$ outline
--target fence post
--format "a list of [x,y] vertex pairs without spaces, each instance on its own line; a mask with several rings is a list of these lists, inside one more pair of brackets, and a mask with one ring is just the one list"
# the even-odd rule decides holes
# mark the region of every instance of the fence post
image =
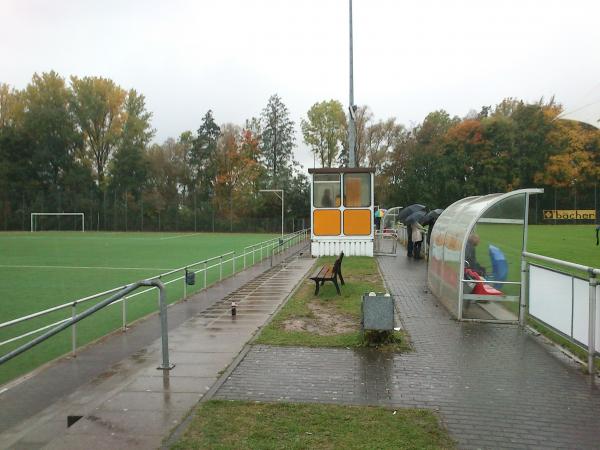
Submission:
[[222,254],[219,258],[219,281],[222,281],[222,266],[223,258]]
[[243,268],[245,271],[246,267],[246,254],[247,250],[248,249],[244,248],[243,261]]
[[263,247],[261,243],[260,250],[260,261],[264,260],[263,259]]
[[[72,356],[75,357],[76,355],[77,336],[77,332],[76,323],[73,323],[72,328]],[[72,319],[74,319],[76,315],[76,303],[74,302],[72,306]]]
[[204,261],[204,284],[203,289],[206,289],[207,287],[207,263],[208,262]]
[[252,246],[252,265],[256,264],[255,263],[255,253],[256,251],[255,246]]
[[232,260],[233,262],[232,267],[233,265],[233,270],[232,275],[235,275],[236,270],[235,263],[236,253],[237,252],[233,251],[233,260]]
[[127,298],[125,295],[122,300],[122,330],[124,333],[127,329],[126,307],[126,302]]
[[598,283],[594,271],[590,267],[589,272],[590,276],[589,283],[589,314],[588,337],[588,372],[590,375],[594,374],[595,368],[595,364],[594,360],[596,348],[595,347],[596,311],[596,287]]

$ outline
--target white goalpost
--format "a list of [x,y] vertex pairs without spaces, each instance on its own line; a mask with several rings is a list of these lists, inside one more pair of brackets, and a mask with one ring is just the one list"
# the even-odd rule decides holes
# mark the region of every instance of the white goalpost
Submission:
[[31,213],[31,232],[37,231],[38,223],[38,217],[43,216],[77,216],[81,217],[81,231],[84,232],[85,230],[85,214],[81,212],[77,213],[53,212],[55,213]]

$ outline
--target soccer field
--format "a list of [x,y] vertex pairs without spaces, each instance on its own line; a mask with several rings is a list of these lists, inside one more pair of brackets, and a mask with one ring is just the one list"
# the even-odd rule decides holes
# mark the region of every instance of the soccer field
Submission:
[[[236,251],[236,270],[243,268],[243,248],[278,236],[271,234],[183,233],[131,233],[65,232],[19,233],[0,233],[0,323],[146,278],[232,251]],[[71,332],[67,330],[46,342],[3,365],[0,371],[0,384],[70,350]],[[79,323],[77,328],[78,346],[92,341],[118,328],[122,322],[122,308],[114,304]],[[0,341],[42,326],[68,317],[72,312],[68,309],[22,324],[0,330]],[[155,290],[150,293],[137,296],[127,302],[127,319],[128,323],[157,309],[157,294]],[[173,302],[183,297],[183,280],[167,285],[168,302]],[[219,279],[219,267],[207,271],[207,280],[209,284]],[[0,347],[1,355],[32,338],[25,339]],[[203,273],[198,273],[195,287],[188,287],[188,293],[202,289]],[[231,261],[223,266],[223,277],[231,274],[233,266]],[[93,301],[78,306],[77,312],[81,312],[93,305]],[[253,256],[247,255],[247,263],[251,264]],[[183,275],[179,273],[162,281]],[[254,260],[259,259],[261,253],[257,252]]]

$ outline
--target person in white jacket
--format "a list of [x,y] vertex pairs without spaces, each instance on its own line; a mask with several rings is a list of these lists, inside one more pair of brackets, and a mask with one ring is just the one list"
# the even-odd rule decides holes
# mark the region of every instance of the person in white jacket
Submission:
[[413,243],[413,257],[416,259],[421,259],[421,250],[423,239],[425,229],[422,225],[416,222],[412,226],[412,235],[411,235]]

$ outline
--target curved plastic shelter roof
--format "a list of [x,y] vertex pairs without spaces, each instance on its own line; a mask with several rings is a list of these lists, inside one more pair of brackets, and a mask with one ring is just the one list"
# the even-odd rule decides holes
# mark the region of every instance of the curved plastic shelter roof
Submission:
[[382,221],[382,227],[381,225],[382,230],[388,230],[397,229],[398,225],[397,217],[400,212],[404,207],[394,207],[387,210],[384,215]]
[[[432,293],[460,320],[472,320],[515,321],[520,318],[519,309],[521,290],[520,267],[527,237],[529,198],[531,194],[543,193],[543,189],[522,189],[510,192],[463,198],[446,208],[433,227],[429,254],[428,283]],[[486,281],[471,277],[472,270],[483,273]],[[466,257],[471,256],[471,260],[465,264]],[[465,273],[465,268],[471,269]]]

